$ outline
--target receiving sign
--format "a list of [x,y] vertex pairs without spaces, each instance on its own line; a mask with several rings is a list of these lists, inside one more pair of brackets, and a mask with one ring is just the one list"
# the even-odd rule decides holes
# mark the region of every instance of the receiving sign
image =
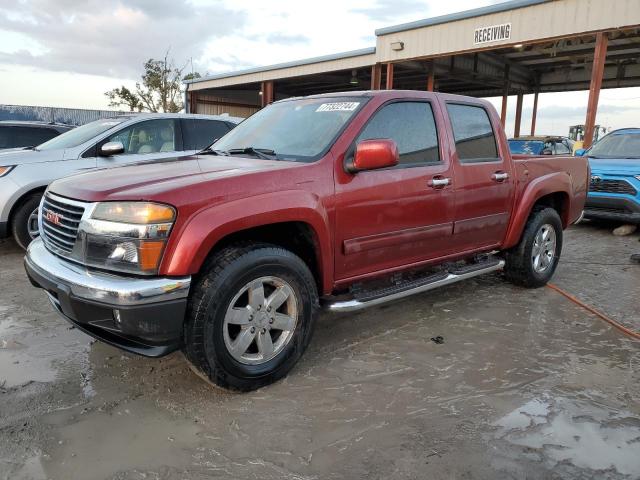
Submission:
[[509,40],[511,36],[511,23],[502,24],[486,27],[476,28],[474,34],[474,44],[476,45],[491,42]]

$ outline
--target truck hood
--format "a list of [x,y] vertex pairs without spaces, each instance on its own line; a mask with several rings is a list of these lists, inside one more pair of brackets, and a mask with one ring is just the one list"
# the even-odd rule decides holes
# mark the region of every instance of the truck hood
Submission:
[[589,162],[591,170],[595,173],[624,175],[633,176],[640,175],[640,159],[603,159],[593,158],[589,157]]
[[189,191],[189,187],[206,182],[238,176],[299,167],[304,164],[293,162],[245,158],[236,156],[230,157],[202,156],[188,156],[152,161],[145,163],[106,169],[100,169],[67,177],[53,182],[49,188],[53,192],[66,197],[84,201],[133,200],[156,199],[164,193],[178,190],[182,192]]
[[64,150],[54,151],[45,151],[47,152],[33,150],[15,149],[7,149],[5,150],[0,150],[0,166],[18,165],[22,165],[62,159],[64,154]]

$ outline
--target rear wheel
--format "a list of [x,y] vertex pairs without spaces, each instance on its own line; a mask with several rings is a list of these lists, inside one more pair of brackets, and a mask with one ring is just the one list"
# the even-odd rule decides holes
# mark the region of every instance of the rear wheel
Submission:
[[557,211],[551,208],[539,208],[533,211],[525,227],[521,240],[517,246],[506,252],[505,276],[509,281],[522,286],[533,288],[544,286],[550,279],[554,273],[561,253],[563,236],[562,223]]
[[311,338],[318,304],[318,297],[314,279],[306,264],[294,254],[277,246],[263,244],[226,248],[212,258],[204,274],[193,290],[185,326],[185,354],[200,375],[221,387],[245,391],[252,390],[274,382],[287,374],[302,355]]
[[38,224],[38,210],[42,195],[41,193],[31,195],[26,198],[17,206],[12,218],[12,232],[15,240],[19,246],[26,250],[32,240],[39,235]]

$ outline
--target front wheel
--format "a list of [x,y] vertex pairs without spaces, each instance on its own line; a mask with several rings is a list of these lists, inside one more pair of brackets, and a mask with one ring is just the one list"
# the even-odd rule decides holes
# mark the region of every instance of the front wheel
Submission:
[[265,244],[227,248],[216,254],[208,263],[208,267],[192,292],[184,333],[184,353],[200,375],[221,387],[244,391],[253,390],[274,382],[286,375],[300,358],[310,341],[318,305],[318,296],[314,279],[307,265],[296,255],[279,247]]
[[506,262],[505,273],[506,278],[513,283],[530,288],[535,288],[543,286],[550,280],[557,266],[562,248],[563,233],[561,220],[556,210],[551,208],[535,209],[530,216],[519,244],[515,247],[506,252],[505,258]]
[[26,250],[30,243],[34,239],[39,235],[38,224],[38,211],[40,202],[42,197],[42,193],[30,195],[17,206],[12,218],[12,232],[15,240],[19,246]]

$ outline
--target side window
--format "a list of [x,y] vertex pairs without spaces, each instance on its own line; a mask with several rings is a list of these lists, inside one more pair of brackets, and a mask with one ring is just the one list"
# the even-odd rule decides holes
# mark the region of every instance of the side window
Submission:
[[208,146],[218,139],[225,135],[230,129],[225,122],[215,120],[193,119],[185,119],[182,121],[183,129],[183,134],[185,150],[200,150]]
[[32,136],[34,142],[33,145],[38,145],[47,141],[54,137],[58,136],[59,132],[55,130],[48,128],[36,128],[38,129],[33,129]]
[[8,148],[10,147],[10,143],[9,143],[11,135],[10,134],[10,127],[0,127],[0,148]]
[[436,163],[440,161],[436,126],[431,104],[427,102],[399,102],[386,105],[376,112],[357,138],[357,142],[372,139],[391,139],[396,142],[400,155],[399,164],[403,166],[430,163]]
[[447,108],[451,122],[458,156],[461,163],[468,163],[484,161],[496,161],[498,157],[495,135],[488,114],[484,108],[476,106],[457,104],[447,104]]
[[562,142],[560,141],[555,143],[555,149],[554,154],[559,155],[566,155],[571,153],[570,149]]
[[57,131],[49,128],[11,126],[3,130],[2,139],[0,139],[0,148],[10,148],[21,147],[36,146],[58,135]]
[[124,154],[146,154],[160,152],[170,152],[175,151],[178,144],[176,140],[176,120],[172,119],[158,119],[145,121],[134,124],[115,133],[103,142],[121,142],[125,149]]

